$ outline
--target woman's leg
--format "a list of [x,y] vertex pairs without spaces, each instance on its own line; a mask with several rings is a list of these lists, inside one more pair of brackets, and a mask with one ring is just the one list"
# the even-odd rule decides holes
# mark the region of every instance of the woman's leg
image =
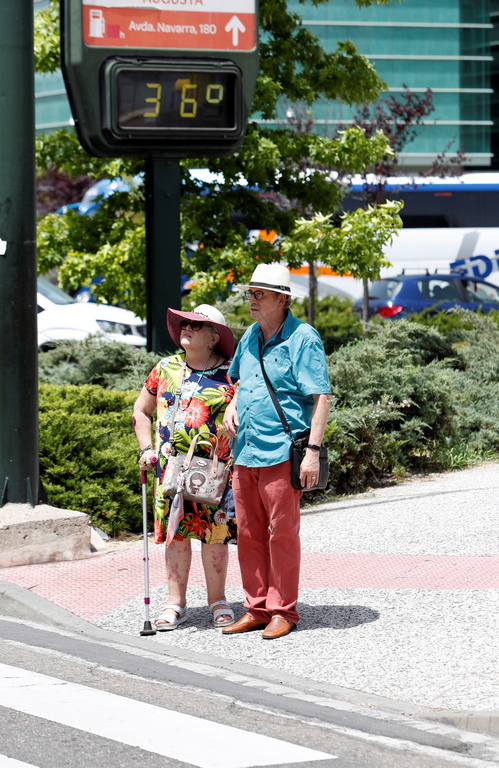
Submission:
[[[186,602],[186,593],[192,555],[191,550],[191,543],[190,539],[186,539],[178,540],[174,539],[171,543],[169,548],[165,548],[165,558],[167,575],[168,597],[168,604],[178,605],[185,608]],[[170,610],[161,613],[167,615],[178,616],[178,613]],[[156,624],[166,623],[161,618]]]
[[[206,544],[202,543],[201,551],[207,589],[208,604],[213,604],[220,600],[225,600],[225,587],[228,564],[228,546],[220,543]],[[217,617],[217,622],[221,623],[232,618],[230,614],[224,614]],[[223,605],[214,605],[212,609],[223,608]]]

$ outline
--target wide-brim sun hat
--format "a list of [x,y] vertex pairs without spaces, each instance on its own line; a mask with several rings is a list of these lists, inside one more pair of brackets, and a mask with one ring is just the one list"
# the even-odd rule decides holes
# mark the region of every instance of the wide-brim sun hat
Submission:
[[213,306],[206,304],[201,304],[194,308],[193,312],[187,312],[171,309],[169,308],[167,312],[167,326],[170,336],[176,345],[180,347],[181,328],[180,325],[181,320],[207,322],[215,328],[220,338],[215,348],[224,358],[229,359],[232,357],[234,351],[235,343],[233,332],[228,326],[222,313]]
[[266,290],[285,294],[291,296],[295,296],[290,289],[290,273],[287,267],[277,263],[270,264],[259,264],[254,271],[249,284],[238,284],[233,287],[243,291],[251,289],[256,289],[260,288]]

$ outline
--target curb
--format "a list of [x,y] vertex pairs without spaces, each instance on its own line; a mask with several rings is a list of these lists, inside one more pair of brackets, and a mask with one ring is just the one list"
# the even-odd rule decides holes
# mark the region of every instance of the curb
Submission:
[[499,737],[499,712],[495,711],[462,711],[448,710],[449,711],[437,712],[425,716],[425,719],[440,723],[457,727],[463,729]]
[[92,626],[79,617],[25,588],[10,582],[0,581],[0,614],[31,622],[39,623],[63,629],[79,632],[86,631]]
[[[335,699],[358,706],[412,718],[439,723],[499,738],[499,711],[435,711],[430,708],[377,695],[325,683],[320,683],[287,673],[190,651],[163,645],[148,649],[159,655],[172,657],[187,662],[193,662],[274,683],[291,686],[307,694]],[[117,642],[115,633],[99,628],[25,588],[10,582],[0,581],[0,615],[65,630],[89,637],[97,641]],[[147,639],[120,636],[118,644],[143,650],[147,648]]]

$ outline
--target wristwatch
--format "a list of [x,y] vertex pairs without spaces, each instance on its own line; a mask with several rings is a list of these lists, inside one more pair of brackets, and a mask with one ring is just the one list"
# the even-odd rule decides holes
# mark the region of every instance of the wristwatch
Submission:
[[314,444],[309,444],[305,447],[316,451],[320,451],[322,447]]

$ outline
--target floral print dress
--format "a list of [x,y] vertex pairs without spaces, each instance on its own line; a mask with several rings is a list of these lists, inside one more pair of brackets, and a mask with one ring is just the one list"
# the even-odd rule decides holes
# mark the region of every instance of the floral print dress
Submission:
[[[228,461],[230,454],[230,440],[222,425],[225,410],[234,395],[234,388],[228,376],[230,360],[215,368],[201,372],[186,367],[174,426],[174,445],[177,453],[187,453],[191,442],[198,433],[207,436],[211,434],[218,436],[218,453],[221,460]],[[157,399],[155,447],[158,459],[154,488],[154,523],[155,543],[162,543],[165,539],[170,500],[162,495],[162,483],[168,457],[171,423],[175,399],[175,391],[178,387],[185,354],[179,354],[163,358],[150,373],[145,383],[146,390]],[[206,543],[236,543],[236,520],[229,519],[223,510],[184,499],[184,516],[174,538],[178,540],[193,538]],[[201,445],[195,452],[197,456],[209,452],[208,447]]]

